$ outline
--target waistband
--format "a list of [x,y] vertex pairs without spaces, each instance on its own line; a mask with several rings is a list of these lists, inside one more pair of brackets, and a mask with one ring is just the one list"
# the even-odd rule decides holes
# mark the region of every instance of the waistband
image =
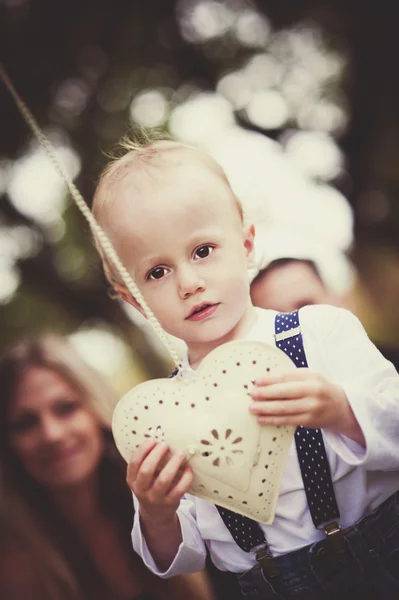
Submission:
[[[380,505],[377,509],[354,524],[342,531],[344,542],[342,551],[338,552],[329,539],[324,539],[290,553],[271,558],[270,572],[267,566],[264,571],[266,577],[280,576],[287,572],[295,573],[300,576],[309,570],[309,564],[327,569],[332,568],[338,557],[340,562],[345,559],[345,554],[351,554],[351,559],[357,554],[364,565],[376,556],[384,541],[394,528],[398,526],[398,543],[399,541],[399,490]],[[256,565],[252,570],[260,569],[260,565]]]

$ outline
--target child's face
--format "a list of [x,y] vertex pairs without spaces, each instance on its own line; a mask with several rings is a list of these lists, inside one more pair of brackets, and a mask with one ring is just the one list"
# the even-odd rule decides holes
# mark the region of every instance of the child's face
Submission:
[[[252,310],[249,293],[247,259],[253,247],[253,227],[244,229],[231,189],[221,177],[200,161],[173,165],[163,174],[160,183],[148,177],[138,190],[131,176],[127,176],[121,183],[115,208],[108,231],[123,262],[139,287],[146,301],[165,330],[171,334],[184,340],[189,347],[198,344],[219,343],[235,337],[234,333]],[[123,293],[124,298],[135,304],[128,294]]]

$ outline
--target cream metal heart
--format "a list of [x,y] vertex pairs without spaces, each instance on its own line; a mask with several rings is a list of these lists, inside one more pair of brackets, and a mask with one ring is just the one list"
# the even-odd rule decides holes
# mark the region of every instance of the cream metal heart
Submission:
[[282,473],[294,433],[294,427],[261,426],[248,409],[250,401],[249,392],[255,379],[297,368],[286,354],[277,348],[260,342],[238,341],[221,345],[210,353],[195,372],[184,371],[172,379],[157,379],[138,385],[120,400],[114,411],[112,427],[116,445],[127,462],[134,451],[146,438],[164,439],[173,451],[182,450],[187,454],[194,473],[194,479],[190,493],[265,524],[273,522]]

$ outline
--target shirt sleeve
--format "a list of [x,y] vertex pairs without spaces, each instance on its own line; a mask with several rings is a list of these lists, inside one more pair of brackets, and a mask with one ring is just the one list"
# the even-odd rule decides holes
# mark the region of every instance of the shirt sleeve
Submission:
[[399,470],[399,376],[393,365],[387,361],[371,341],[360,322],[352,313],[344,309],[332,309],[328,307],[331,311],[328,316],[329,327],[320,348],[326,373],[330,380],[340,385],[344,390],[354,414],[362,430],[366,443],[365,448],[349,438],[328,430],[323,431],[326,441],[341,458],[349,464],[366,466],[367,470]]
[[173,561],[166,571],[160,571],[155,562],[150,552],[140,526],[139,510],[139,504],[136,497],[133,494],[135,513],[132,534],[132,541],[134,550],[140,555],[144,563],[148,569],[158,576],[165,579],[179,575],[193,573],[204,569],[206,558],[206,547],[204,542],[201,537],[195,518],[195,507],[194,502],[188,495],[181,500],[177,514],[181,527],[183,540]]

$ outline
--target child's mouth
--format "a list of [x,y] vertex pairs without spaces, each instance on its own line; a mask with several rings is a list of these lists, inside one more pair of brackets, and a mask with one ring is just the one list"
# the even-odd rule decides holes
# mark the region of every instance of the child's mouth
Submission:
[[206,318],[214,314],[219,304],[213,304],[205,303],[195,307],[188,316],[185,320],[191,320],[198,321]]

